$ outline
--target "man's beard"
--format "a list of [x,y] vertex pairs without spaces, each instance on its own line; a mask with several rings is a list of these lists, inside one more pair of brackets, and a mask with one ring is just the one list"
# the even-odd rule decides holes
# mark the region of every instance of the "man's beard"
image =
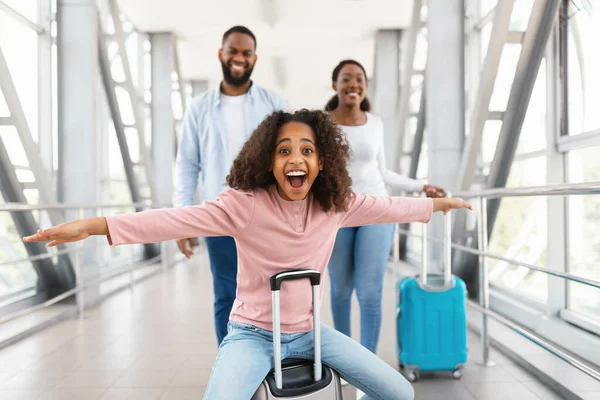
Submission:
[[229,84],[233,86],[241,86],[247,83],[252,75],[253,67],[248,68],[242,76],[238,77],[234,77],[231,72],[229,65],[225,62],[221,61],[223,76],[225,81]]

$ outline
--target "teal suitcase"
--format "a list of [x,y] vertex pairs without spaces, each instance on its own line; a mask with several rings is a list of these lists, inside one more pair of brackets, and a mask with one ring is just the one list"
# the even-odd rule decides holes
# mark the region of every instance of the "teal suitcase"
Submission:
[[[466,286],[463,280],[450,274],[450,213],[446,215],[445,254],[444,274],[428,274],[427,241],[424,239],[424,253],[421,274],[415,277],[403,279],[397,283],[397,347],[400,367],[405,369],[406,376],[412,382],[418,381],[420,372],[450,371],[455,379],[462,377],[462,369],[467,360]],[[428,235],[424,226],[424,238]]]

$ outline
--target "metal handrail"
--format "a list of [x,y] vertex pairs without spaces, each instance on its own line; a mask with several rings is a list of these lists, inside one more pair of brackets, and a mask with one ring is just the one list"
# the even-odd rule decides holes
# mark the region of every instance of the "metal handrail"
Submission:
[[[162,261],[163,272],[170,264],[171,258],[168,254],[168,247],[167,242],[161,242],[161,255],[142,262],[135,262],[130,266],[103,275],[88,282],[83,282],[80,257],[76,255],[74,260],[75,282],[75,287],[45,302],[0,318],[0,324],[10,321],[52,305],[69,297],[75,295],[80,317],[84,315],[84,289],[103,282],[116,276],[130,272],[130,286],[133,286],[133,271],[144,266],[149,265],[159,259]],[[66,204],[62,203],[41,205],[32,205],[25,203],[6,203],[0,205],[0,211],[17,212],[38,210],[61,209],[65,210],[72,209],[77,211],[78,219],[84,219],[84,209],[107,209],[121,207],[131,208],[136,207],[149,207],[154,208],[171,207],[171,204],[156,205],[146,201],[142,202],[121,204]],[[50,253],[38,255],[24,259],[0,263],[3,266],[46,258],[54,257],[58,255],[81,252],[103,246],[101,243],[93,246],[83,246],[83,242],[79,241],[75,248],[65,249]]]
[[[595,287],[600,289],[600,282],[552,270],[490,254],[486,251],[488,242],[487,233],[487,199],[510,197],[586,195],[595,194],[600,194],[600,182],[554,185],[541,187],[490,189],[477,192],[454,193],[453,197],[462,197],[468,199],[478,199],[478,230],[480,251],[456,244],[449,244],[453,247],[480,256],[480,305],[468,302],[469,306],[473,307],[482,313],[481,337],[483,354],[483,365],[490,365],[487,326],[487,317],[489,316],[544,348],[595,379],[600,380],[600,373],[552,345],[513,322],[489,310],[489,284],[487,274],[487,258],[496,259],[569,280]],[[126,207],[152,206],[151,202],[108,205],[79,205],[59,204],[34,206],[18,203],[8,203],[0,206],[0,211],[21,211],[51,209],[78,209],[81,218],[84,209],[92,209]],[[77,282],[76,287],[40,305],[12,314],[0,319],[0,324],[48,306],[74,294],[81,293],[91,282],[82,283],[78,264],[76,270]],[[397,228],[399,232],[412,236],[418,236],[406,230]],[[78,298],[81,316],[83,312],[83,300]],[[101,282],[114,276],[102,277]],[[441,241],[436,238],[429,238],[430,241]],[[134,270],[130,267],[129,271]]]
[[586,195],[600,194],[600,181],[575,184],[562,184],[542,186],[518,188],[497,188],[487,189],[475,192],[466,192],[452,193],[453,197],[458,197],[467,199],[478,198],[495,199],[493,198],[516,197],[551,196]]
[[[520,261],[506,258],[488,253],[484,253],[476,249],[461,245],[452,243],[451,247],[474,255],[483,256],[523,267],[572,281],[600,289],[600,281],[590,279],[581,277],[566,273],[559,272]],[[398,228],[398,232],[415,237],[422,238],[422,235],[412,233],[408,230],[402,228]],[[428,237],[428,241],[436,243],[444,243],[442,239],[434,237]]]
[[[595,379],[600,381],[600,372],[589,365],[566,353],[544,339],[505,317],[489,309],[489,303],[487,307],[481,306],[474,301],[468,300],[467,305],[482,313],[482,316],[488,317],[488,316],[548,351],[583,372]],[[480,256],[495,258],[510,262],[516,261],[514,260],[509,260],[486,253],[483,253],[473,249],[450,243],[451,247],[467,251]],[[482,342],[485,342],[485,349],[483,354],[488,354],[487,331],[487,320],[486,322],[486,328],[481,331]],[[423,235],[416,234],[404,229],[397,227],[397,232],[408,236],[417,237],[423,239]],[[427,242],[444,243],[443,239],[432,237],[428,237]],[[580,282],[580,278],[574,279],[557,275],[564,278],[597,287],[597,285],[586,282]],[[484,355],[483,364],[489,366],[494,364],[489,362],[488,355]],[[556,275],[555,271],[544,271],[541,268],[541,272],[547,272]],[[424,245],[427,241],[423,241]],[[539,268],[534,269],[539,270]]]
[[[162,264],[161,267],[164,271],[169,263],[169,255],[167,255],[167,247],[166,242],[161,242],[162,247],[161,254],[150,259],[136,262],[128,266],[120,267],[92,279],[84,283],[82,280],[81,272],[76,267],[76,286],[73,288],[43,303],[12,313],[0,318],[0,325],[6,322],[19,318],[57,303],[71,296],[79,294],[85,289],[99,284],[118,276],[128,273],[132,274],[136,270],[146,267],[160,260]],[[83,315],[83,297],[77,299],[80,315]],[[70,252],[79,252],[87,249],[80,247]],[[133,285],[132,278],[130,275],[130,285]],[[98,266],[98,264],[90,264],[90,266]],[[92,247],[100,247],[100,244]]]
[[[20,264],[54,257],[66,254],[68,254],[78,251],[73,249],[62,249],[64,250],[59,250],[52,252],[41,254],[24,258],[6,261],[0,262],[0,267],[4,267],[7,266]],[[99,245],[94,245],[96,246],[91,246],[92,248],[99,247]]]
[[12,212],[25,211],[44,210],[57,209],[61,210],[78,209],[104,209],[119,208],[150,207],[156,208],[171,207],[171,204],[154,204],[148,201],[146,202],[116,204],[72,204],[60,203],[48,204],[32,205],[25,203],[11,203],[11,202],[0,204],[0,212]]
[[[66,254],[76,253],[81,250],[78,248],[72,248],[68,249],[59,250],[20,259],[13,260],[2,262],[0,262],[0,268],[5,267],[10,265],[23,264],[21,263],[31,262],[43,259],[51,258]],[[106,243],[98,243],[100,244],[86,245],[85,250],[100,248],[108,246]]]
[[73,288],[40,304],[12,313],[0,318],[0,326],[2,324],[40,310],[55,304],[88,288],[104,282],[115,277],[146,267],[161,259],[160,255],[147,260],[141,261],[129,266],[119,268],[102,275],[91,280],[76,286]]
[[596,370],[587,364],[564,352],[552,344],[505,317],[481,306],[472,301],[468,301],[467,304],[476,310],[494,319],[500,323],[541,347],[583,372],[600,382],[600,372]]
[[[472,193],[455,193],[454,197],[461,197],[477,200],[477,230],[479,251],[473,251],[467,247],[461,246],[461,250],[479,255],[479,305],[484,310],[489,311],[489,297],[488,258],[494,258],[554,276],[599,288],[600,282],[593,280],[555,271],[514,260],[499,257],[488,254],[487,204],[489,199],[498,199],[509,197],[555,196],[588,195],[600,194],[600,181],[575,184],[561,184],[535,187],[515,188],[494,188]],[[486,366],[494,364],[489,360],[489,349],[487,325],[488,314],[484,312],[481,316],[481,330],[482,364]],[[584,367],[567,359],[568,355],[561,352],[561,358],[567,361],[585,373],[597,379],[599,378],[598,374],[594,374]],[[555,351],[545,346],[541,346],[554,353]]]
[[[3,304],[9,302],[15,298],[19,298],[28,294],[36,291],[36,283],[30,283],[23,286],[12,289],[0,294],[0,309],[5,305]],[[29,297],[31,296],[26,296]]]
[[[600,381],[600,372],[573,357],[515,323],[489,309],[489,296],[488,259],[494,259],[521,266],[550,275],[594,287],[600,289],[600,282],[598,281],[552,270],[523,262],[494,255],[488,252],[487,205],[489,199],[497,199],[508,197],[559,196],[600,194],[600,182],[592,182],[588,183],[551,185],[541,187],[513,188],[495,188],[475,192],[453,193],[453,197],[459,197],[476,200],[478,245],[479,249],[473,249],[469,247],[450,243],[451,247],[479,256],[479,305],[472,301],[466,303],[481,312],[481,330],[480,334],[482,351],[482,364],[487,367],[494,364],[489,358],[488,316],[494,319],[532,341],[593,378]],[[445,243],[440,238],[432,238],[414,234],[397,226],[397,232],[405,235],[421,237],[425,250],[429,241]]]
[[[498,188],[486,189],[475,192],[463,192],[453,193],[453,197],[459,197],[467,199],[480,197],[489,199],[493,198],[514,197],[549,196],[586,195],[600,194],[600,181],[572,184],[562,184],[516,188]],[[101,209],[123,207],[134,207],[143,206],[164,207],[171,206],[170,204],[158,205],[153,205],[150,201],[145,202],[118,204],[68,204],[60,203],[41,205],[30,205],[26,203],[5,203],[0,205],[0,211],[21,211],[47,209]]]
[[[155,205],[149,202],[106,204],[71,204],[61,203],[41,205],[31,205],[27,203],[22,203],[10,202],[8,203],[0,204],[0,212],[14,212],[40,210],[48,210],[52,209],[67,210],[71,209],[80,211],[80,218],[82,218],[81,210],[89,209],[100,209],[145,207],[160,208],[173,206],[170,204]],[[50,258],[70,253],[77,250],[64,249],[51,253],[46,253],[15,260],[4,261],[0,262],[0,267],[8,266]]]

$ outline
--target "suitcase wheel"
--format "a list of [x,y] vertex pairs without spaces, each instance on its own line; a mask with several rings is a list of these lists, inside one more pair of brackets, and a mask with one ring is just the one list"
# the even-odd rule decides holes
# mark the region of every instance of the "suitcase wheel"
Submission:
[[414,382],[413,383],[418,381],[420,377],[419,374],[419,372],[415,370],[412,370],[407,373],[407,378],[410,382]]
[[462,368],[456,368],[452,373],[452,375],[453,379],[457,380],[461,378],[462,376]]

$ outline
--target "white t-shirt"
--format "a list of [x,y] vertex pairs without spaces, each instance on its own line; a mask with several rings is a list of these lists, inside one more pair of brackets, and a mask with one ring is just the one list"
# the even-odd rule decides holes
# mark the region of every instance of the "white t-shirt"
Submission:
[[386,184],[400,189],[407,192],[421,192],[424,183],[404,176],[387,169],[385,160],[384,145],[384,134],[383,123],[380,117],[366,112],[367,120],[366,124],[359,126],[350,126],[340,125],[349,143],[352,153],[352,157],[348,166],[348,170],[352,181],[352,190],[356,193],[378,196],[388,196]]
[[234,160],[243,146],[246,140],[246,132],[244,110],[244,105],[246,98],[246,94],[238,96],[228,96],[221,93],[221,101],[223,120],[225,130],[227,137],[228,149],[228,153],[230,157],[230,163]]

